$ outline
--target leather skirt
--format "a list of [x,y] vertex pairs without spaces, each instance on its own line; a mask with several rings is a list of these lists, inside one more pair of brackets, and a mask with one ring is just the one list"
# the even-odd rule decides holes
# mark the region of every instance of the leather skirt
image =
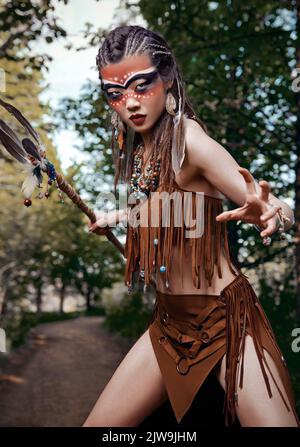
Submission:
[[[278,345],[269,321],[256,294],[249,282],[246,275],[240,273],[221,291],[220,295],[182,295],[166,294],[156,290],[156,300],[153,315],[148,325],[151,342],[160,368],[171,405],[178,423],[189,409],[199,389],[209,374],[226,353],[226,366],[225,381],[226,385],[223,409],[226,427],[235,421],[238,402],[238,388],[243,386],[243,362],[245,335],[250,334],[253,338],[254,343],[268,392],[269,396],[272,396],[267,369],[288,410],[293,411],[300,427],[300,422],[297,414],[293,390],[287,365]],[[268,365],[263,348],[271,355],[277,367],[288,398],[287,402]]]

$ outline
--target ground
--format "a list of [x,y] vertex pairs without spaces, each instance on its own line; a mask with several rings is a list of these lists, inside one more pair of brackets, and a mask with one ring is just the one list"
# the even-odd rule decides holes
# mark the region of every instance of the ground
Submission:
[[80,317],[79,319],[43,324],[32,329],[25,345],[19,348],[11,355],[9,360],[2,370],[0,377],[0,426],[52,427],[81,426],[91,410],[101,391],[126,353],[131,348],[129,342],[117,334],[111,334],[100,324],[104,317]]

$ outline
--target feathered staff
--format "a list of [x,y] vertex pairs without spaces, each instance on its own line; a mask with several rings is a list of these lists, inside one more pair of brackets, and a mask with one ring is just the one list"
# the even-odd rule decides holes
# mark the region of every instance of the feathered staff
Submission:
[[[28,174],[22,185],[22,191],[25,198],[24,205],[28,207],[32,203],[30,198],[36,186],[41,187],[43,179],[42,172],[46,172],[48,176],[47,189],[45,193],[39,193],[38,198],[49,197],[48,188],[54,181],[58,189],[61,201],[63,204],[63,198],[60,190],[66,193],[67,196],[88,216],[92,223],[96,222],[95,212],[86,205],[75,191],[55,169],[54,165],[46,158],[46,151],[38,133],[33,128],[29,122],[16,107],[0,99],[0,104],[10,113],[14,116],[29,133],[35,142],[28,138],[25,138],[21,141],[13,130],[0,118],[0,141],[9,153],[24,166],[25,170]],[[125,251],[123,246],[111,231],[107,229],[106,236],[116,247],[124,256]]]

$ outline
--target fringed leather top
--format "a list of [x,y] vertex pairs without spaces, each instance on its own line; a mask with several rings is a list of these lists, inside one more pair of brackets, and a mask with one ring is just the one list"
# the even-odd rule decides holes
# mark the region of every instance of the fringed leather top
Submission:
[[181,188],[175,183],[170,194],[159,188],[146,199],[139,208],[137,204],[131,208],[130,219],[127,225],[127,231],[125,247],[126,266],[125,271],[125,284],[129,287],[133,285],[133,273],[138,271],[145,285],[149,285],[157,269],[164,274],[167,288],[169,283],[169,273],[172,266],[172,254],[174,245],[180,248],[180,256],[183,260],[184,245],[188,244],[192,261],[192,272],[193,284],[197,289],[201,289],[200,269],[204,269],[206,279],[211,287],[213,275],[217,272],[218,276],[222,278],[221,264],[220,259],[223,252],[231,271],[235,276],[240,269],[229,248],[226,222],[218,222],[215,217],[223,211],[222,199],[207,195],[202,192],[189,191]]

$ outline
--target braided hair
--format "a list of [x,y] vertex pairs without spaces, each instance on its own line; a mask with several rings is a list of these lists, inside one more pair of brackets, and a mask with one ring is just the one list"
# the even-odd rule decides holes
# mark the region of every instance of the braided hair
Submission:
[[[152,63],[156,68],[163,82],[174,81],[170,90],[176,101],[178,109],[179,100],[181,100],[181,107],[184,114],[189,118],[193,119],[198,122],[205,132],[208,132],[205,124],[197,117],[190,100],[187,96],[182,75],[172,51],[163,37],[158,33],[137,25],[130,25],[126,26],[118,26],[107,34],[100,48],[96,57],[96,62],[100,79],[101,81],[100,69],[105,66],[111,63],[118,63],[123,57],[142,54],[148,54]],[[166,190],[170,191],[174,178],[174,173],[172,167],[171,150],[174,125],[173,117],[165,110],[152,128],[153,135],[151,151],[156,159],[159,153],[161,160],[160,182]],[[115,167],[115,175],[114,186],[116,192],[116,187],[119,177],[126,182],[130,181],[133,159],[133,152],[132,148],[138,144],[141,140],[141,136],[135,132],[130,146],[126,140],[131,138],[126,123],[123,123],[125,130],[125,141],[126,149],[124,152],[125,157],[120,161],[120,152],[115,148],[114,133],[112,139],[112,148]],[[181,117],[178,128],[178,144],[180,148],[184,142],[183,118]]]

